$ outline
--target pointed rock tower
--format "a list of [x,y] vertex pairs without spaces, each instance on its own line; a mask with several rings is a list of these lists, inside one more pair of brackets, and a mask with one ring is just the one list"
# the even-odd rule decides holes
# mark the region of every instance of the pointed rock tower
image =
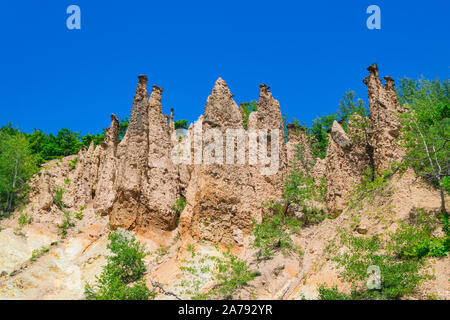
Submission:
[[404,154],[403,150],[399,146],[397,139],[400,135],[400,125],[398,121],[398,113],[403,111],[398,101],[394,86],[394,81],[391,77],[385,76],[385,84],[384,88],[378,74],[378,67],[376,62],[367,68],[371,74],[362,81],[367,85],[370,113],[370,119],[372,132],[370,138],[370,144],[373,146],[374,164],[375,171],[378,173],[389,168],[391,161],[400,161]]

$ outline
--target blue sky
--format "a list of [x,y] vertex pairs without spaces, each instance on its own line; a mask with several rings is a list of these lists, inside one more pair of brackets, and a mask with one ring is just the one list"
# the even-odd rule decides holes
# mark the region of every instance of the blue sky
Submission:
[[[149,85],[163,86],[163,111],[167,114],[172,106],[177,119],[195,120],[204,110],[204,105],[216,79],[220,76],[227,82],[238,103],[258,98],[259,83],[266,83],[286,114],[308,124],[317,116],[334,112],[343,93],[351,89],[366,100],[366,89],[361,80],[367,75],[366,67],[377,61],[382,76],[389,75],[397,79],[404,76],[448,79],[450,68],[450,23],[450,0],[410,1],[379,0],[331,1],[212,1],[91,1],[80,0],[62,1],[21,1],[3,0],[0,5],[0,35],[1,39],[0,62],[0,126],[10,121],[28,133],[36,127],[52,133],[63,127],[83,133],[94,133],[109,125],[109,113],[115,113],[121,118],[129,115],[138,75],[143,72],[149,76]],[[66,7],[76,3],[81,9],[81,30],[68,30],[66,26]],[[366,7],[376,3],[381,9],[381,30],[369,30],[366,26]]]

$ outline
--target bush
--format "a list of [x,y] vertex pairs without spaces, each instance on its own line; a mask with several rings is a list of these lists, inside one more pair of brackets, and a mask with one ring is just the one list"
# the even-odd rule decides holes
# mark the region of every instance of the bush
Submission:
[[143,258],[148,255],[145,247],[138,242],[135,237],[123,230],[112,232],[108,237],[110,241],[107,247],[111,252],[111,255],[107,256],[107,264],[103,269],[101,274],[97,279],[98,283],[94,288],[88,284],[85,285],[85,295],[88,300],[148,300],[153,294],[146,285],[144,275],[146,268]]
[[[199,256],[195,251],[195,247],[189,244],[188,249],[191,254],[191,260],[184,261],[185,265],[181,266],[180,270],[185,272],[192,277],[191,281],[183,280],[179,286],[182,287],[188,287],[181,293],[190,295],[193,300],[204,300],[213,298],[220,299],[233,299],[238,290],[248,285],[259,273],[251,270],[247,263],[231,253],[229,249],[226,251],[221,251],[216,245],[216,249],[220,251],[221,256]],[[204,285],[208,284],[210,280],[215,280],[215,284],[210,290],[205,293],[199,293]]]
[[251,270],[244,260],[242,260],[237,257],[229,251],[222,252],[222,257],[211,257],[215,264],[213,271],[215,275],[215,278],[218,282],[209,293],[209,294],[221,299],[232,299],[236,291],[240,288],[244,287],[258,275],[258,273]]
[[[368,237],[350,236],[343,234],[341,241],[349,250],[347,252],[337,256],[333,259],[344,268],[344,279],[354,284],[354,291],[351,298],[358,299],[398,299],[404,296],[413,294],[415,289],[421,282],[430,276],[423,273],[422,269],[426,262],[422,258],[424,254],[410,254],[417,246],[417,244],[427,239],[431,239],[432,228],[428,225],[415,226],[403,224],[389,238],[384,241],[377,236]],[[370,290],[365,287],[365,281],[369,278],[367,273],[369,266],[377,266],[380,268],[382,279],[380,290]]]
[[22,227],[26,225],[32,223],[33,219],[28,213],[21,213],[18,219],[18,221],[20,228],[24,228]]
[[77,157],[75,158],[74,159],[69,161],[69,168],[70,170],[74,170],[76,167],[77,161],[78,163],[78,159]]
[[318,290],[319,294],[319,300],[353,300],[351,296],[350,295],[346,295],[338,291],[337,286],[333,287],[334,288],[328,289],[324,284],[320,285]]
[[72,221],[71,216],[69,211],[64,211],[63,217],[63,221],[62,222],[58,227],[60,231],[60,236],[64,239],[67,235],[67,230],[70,228],[75,226],[74,222]]
[[410,227],[403,227],[402,231],[405,229],[409,231],[409,234],[414,234],[414,237],[410,236],[411,240],[409,244],[405,245],[398,250],[403,256],[421,258],[426,256],[435,257],[440,257],[447,256],[450,251],[450,243],[448,215],[442,215],[442,229],[445,234],[445,237],[432,237],[432,233],[433,229],[428,225],[416,227],[413,231]]
[[40,247],[42,248],[33,250],[32,255],[30,259],[31,262],[33,262],[37,260],[40,257],[46,253],[49,252],[50,249],[46,247]]
[[271,217],[265,215],[265,216],[260,224],[254,219],[252,220],[254,227],[253,234],[255,238],[251,246],[259,250],[257,252],[257,257],[260,258],[268,259],[272,258],[277,250],[281,250],[283,253],[287,254],[293,250],[293,242],[291,238],[291,233],[299,232],[299,228],[302,224],[300,221],[292,217],[284,215],[280,204],[267,204],[275,210],[275,214]]
[[173,207],[177,214],[177,224],[178,226],[180,216],[184,209],[186,205],[186,200],[184,197],[180,196],[177,200]]
[[61,210],[66,207],[66,206],[63,200],[63,195],[65,192],[65,191],[62,187],[56,186],[55,185],[53,192],[53,203]]

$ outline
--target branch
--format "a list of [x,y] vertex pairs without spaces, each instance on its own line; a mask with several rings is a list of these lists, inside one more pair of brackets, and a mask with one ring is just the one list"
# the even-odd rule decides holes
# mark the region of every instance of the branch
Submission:
[[156,282],[154,282],[151,280],[150,280],[154,288],[158,288],[164,293],[162,294],[174,296],[177,300],[183,300],[174,293],[169,291],[167,291],[165,290],[160,283]]

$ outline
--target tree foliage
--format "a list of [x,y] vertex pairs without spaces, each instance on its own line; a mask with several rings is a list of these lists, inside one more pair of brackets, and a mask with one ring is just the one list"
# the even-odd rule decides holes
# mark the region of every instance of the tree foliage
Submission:
[[177,120],[174,122],[175,128],[176,129],[188,129],[188,120]]
[[98,284],[93,287],[87,283],[85,287],[85,295],[88,300],[148,300],[152,293],[146,285],[144,277],[146,270],[145,262],[142,260],[149,254],[145,249],[134,237],[125,231],[124,230],[113,232],[107,237],[110,241],[107,247],[111,252],[111,255],[107,256],[107,263],[99,277],[97,277]]
[[19,133],[10,129],[13,127],[9,127],[5,130],[0,131],[0,216],[2,212],[11,212],[20,201],[24,199],[27,189],[27,181],[38,169],[36,163],[36,158],[32,154],[30,146],[24,134]]
[[247,103],[241,103],[240,105],[240,109],[242,116],[244,129],[247,130],[248,128],[248,122],[250,114],[251,113],[257,111],[258,102],[255,100],[253,100]]
[[398,90],[399,101],[406,108],[406,112],[400,115],[400,119],[402,126],[402,142],[407,154],[404,159],[404,164],[414,169],[416,173],[425,178],[441,190],[441,209],[444,214],[446,212],[444,199],[445,193],[445,186],[450,175],[450,111],[449,94],[450,84],[448,80],[442,81],[436,80],[430,81],[422,78],[416,81],[406,78],[401,80]]
[[341,122],[344,129],[346,131],[349,118],[355,113],[362,116],[367,116],[368,111],[362,99],[356,97],[356,93],[353,91],[349,91],[344,94],[339,103],[339,107],[338,111],[329,115],[321,116],[312,121],[312,125],[310,129],[310,133],[312,140],[312,150],[314,157],[325,158],[328,145],[328,134],[332,127],[333,122],[336,120]]

